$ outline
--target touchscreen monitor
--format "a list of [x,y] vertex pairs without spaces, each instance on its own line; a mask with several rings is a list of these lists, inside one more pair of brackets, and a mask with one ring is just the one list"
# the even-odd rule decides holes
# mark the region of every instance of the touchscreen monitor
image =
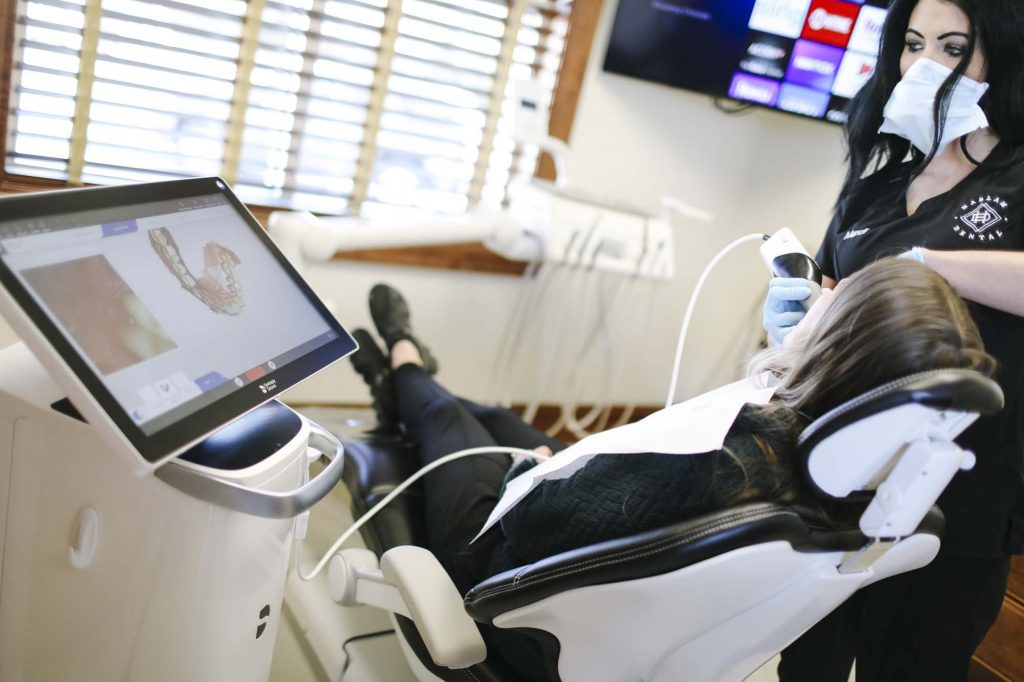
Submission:
[[0,200],[0,279],[6,291],[5,314],[36,354],[55,354],[71,377],[55,377],[87,418],[99,407],[101,419],[88,419],[98,429],[116,429],[113,440],[126,443],[150,465],[173,456],[212,431],[270,399],[355,349],[355,342],[292,267],[255,220],[220,178],[197,179],[9,197]]

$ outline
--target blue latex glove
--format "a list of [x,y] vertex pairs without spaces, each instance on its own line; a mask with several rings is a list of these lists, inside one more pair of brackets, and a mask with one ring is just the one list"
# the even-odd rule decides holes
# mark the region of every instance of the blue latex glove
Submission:
[[925,264],[922,247],[915,246],[910,249],[898,255],[897,258],[902,258],[912,260],[922,264]]
[[770,280],[768,292],[763,310],[763,326],[766,331],[777,344],[781,344],[783,340],[803,318],[806,312],[801,302],[811,296],[811,281],[801,278],[786,278],[776,277]]

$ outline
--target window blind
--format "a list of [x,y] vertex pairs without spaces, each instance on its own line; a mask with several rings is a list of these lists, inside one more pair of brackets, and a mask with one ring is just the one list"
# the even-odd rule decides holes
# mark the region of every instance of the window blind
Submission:
[[248,202],[331,214],[360,213],[368,216],[407,211],[457,213],[477,204],[500,205],[511,177],[534,172],[538,150],[514,144],[511,134],[511,85],[517,78],[537,77],[553,94],[568,26],[569,3],[507,3],[502,0],[166,0],[18,0],[5,167],[11,173],[97,184],[222,174]]

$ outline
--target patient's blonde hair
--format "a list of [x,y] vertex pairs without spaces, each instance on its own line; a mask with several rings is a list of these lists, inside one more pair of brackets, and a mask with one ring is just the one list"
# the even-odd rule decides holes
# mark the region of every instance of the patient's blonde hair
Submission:
[[796,348],[769,349],[754,357],[747,369],[756,374],[769,370],[782,380],[776,396],[782,404],[811,419],[879,385],[913,373],[942,368],[967,368],[991,375],[995,369],[995,360],[984,351],[980,335],[964,302],[944,279],[928,267],[906,259],[887,258],[874,263],[850,278],[802,345]]

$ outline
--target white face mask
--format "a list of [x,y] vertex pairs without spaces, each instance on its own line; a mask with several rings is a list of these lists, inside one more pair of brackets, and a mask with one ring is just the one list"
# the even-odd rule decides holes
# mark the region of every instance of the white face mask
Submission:
[[[922,58],[913,64],[893,90],[883,112],[884,121],[878,133],[892,133],[908,140],[926,156],[932,148],[935,132],[933,122],[934,104],[938,90],[953,71],[927,58]],[[987,83],[981,83],[962,76],[951,93],[948,110],[936,155],[942,152],[949,143],[971,132],[988,126],[988,119],[977,103],[989,87]]]

